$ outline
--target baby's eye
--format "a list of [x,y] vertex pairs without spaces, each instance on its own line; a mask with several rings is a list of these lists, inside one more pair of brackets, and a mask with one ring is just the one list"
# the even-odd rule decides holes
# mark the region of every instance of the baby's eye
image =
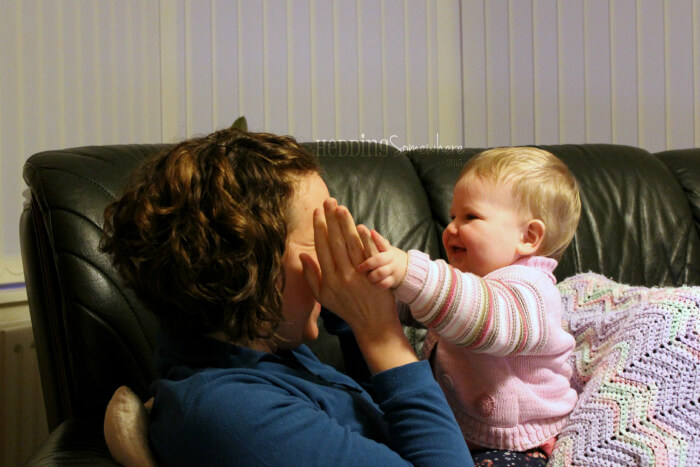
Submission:
[[478,219],[478,216],[474,214],[468,214],[464,217],[466,217],[466,220],[474,220]]

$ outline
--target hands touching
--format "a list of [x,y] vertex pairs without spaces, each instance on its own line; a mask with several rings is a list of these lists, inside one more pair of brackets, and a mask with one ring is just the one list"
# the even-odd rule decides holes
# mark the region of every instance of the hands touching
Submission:
[[418,360],[400,325],[392,292],[373,285],[365,274],[358,272],[357,267],[365,261],[366,252],[374,255],[380,253],[373,242],[367,242],[369,231],[364,227],[365,242],[360,236],[350,213],[344,206],[338,206],[336,199],[330,198],[324,202],[323,209],[317,209],[314,213],[314,239],[318,263],[308,254],[302,253],[300,257],[306,279],[317,300],[324,306],[345,320],[352,329],[372,374]]
[[324,202],[323,210],[317,209],[314,213],[314,239],[318,263],[308,253],[300,256],[306,278],[317,300],[342,318],[354,329],[374,323],[372,317],[377,314],[375,308],[383,309],[393,305],[391,294],[378,290],[361,274],[357,273],[356,268],[365,258],[363,245],[349,211],[343,206],[338,206],[335,199],[331,198]]
[[383,289],[396,288],[403,280],[406,273],[408,261],[408,257],[407,253],[393,246],[382,236],[374,230],[370,231],[363,225],[358,225],[357,229],[362,241],[367,259],[357,267],[358,272],[363,273],[369,272],[368,277],[369,281]]

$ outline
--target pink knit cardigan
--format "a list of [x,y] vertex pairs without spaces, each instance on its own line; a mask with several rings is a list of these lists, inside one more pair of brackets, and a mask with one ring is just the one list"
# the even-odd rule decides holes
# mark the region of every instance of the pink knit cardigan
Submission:
[[574,338],[561,327],[562,302],[552,272],[557,264],[555,260],[543,257],[524,258],[511,265],[495,271],[482,278],[470,273],[462,273],[441,260],[431,261],[424,253],[413,250],[409,252],[409,264],[405,279],[395,291],[397,299],[409,305],[413,317],[430,329],[423,348],[424,357],[431,358],[434,375],[443,389],[468,443],[486,447],[514,450],[526,450],[540,445],[560,432],[576,403],[578,393],[569,385],[572,369],[568,361],[575,344]]

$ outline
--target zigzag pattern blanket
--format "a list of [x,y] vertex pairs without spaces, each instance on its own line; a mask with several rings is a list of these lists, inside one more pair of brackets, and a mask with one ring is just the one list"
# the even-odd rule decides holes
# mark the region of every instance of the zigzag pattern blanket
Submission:
[[658,288],[636,287],[617,283],[597,274],[577,274],[559,284],[565,307],[565,327],[575,336],[577,343],[573,357],[574,373],[572,384],[579,393],[579,400],[557,442],[549,466],[696,466],[700,464],[700,287]]

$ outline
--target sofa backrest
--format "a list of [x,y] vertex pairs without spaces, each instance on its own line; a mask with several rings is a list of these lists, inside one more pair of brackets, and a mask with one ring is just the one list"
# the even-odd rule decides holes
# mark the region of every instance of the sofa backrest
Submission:
[[[156,320],[123,283],[107,257],[99,251],[103,208],[118,196],[130,172],[147,157],[168,146],[162,145],[125,145],[76,148],[33,155],[24,166],[24,177],[31,191],[31,202],[25,209],[20,224],[21,245],[30,307],[50,429],[69,417],[102,414],[116,387],[129,385],[141,398],[148,398],[149,383],[156,377],[150,359],[155,344]],[[696,190],[693,211],[683,188],[700,179],[700,166],[685,173],[683,167],[670,170],[662,160],[680,164],[674,155],[661,160],[640,149],[606,145],[548,146],[569,165],[581,184],[584,214],[576,237],[556,272],[560,278],[582,271],[596,271],[619,281],[646,285],[699,284],[698,261],[700,244],[696,224],[700,211]],[[422,249],[435,258],[442,255],[440,235],[447,222],[452,186],[461,166],[479,150],[398,152],[390,146],[337,141],[304,144],[321,159],[330,193],[350,208],[357,222],[377,229],[398,247]],[[324,354],[323,339],[313,349]],[[676,177],[687,179],[687,183],[679,184]],[[337,358],[331,348],[328,359]]]
[[[579,272],[597,272],[619,282],[650,286],[700,284],[700,239],[698,232],[700,211],[700,150],[674,151],[657,156],[636,147],[605,144],[539,146],[562,159],[576,177],[581,190],[582,214],[576,234],[555,272],[559,280]],[[449,209],[453,185],[463,165],[474,155],[484,149],[471,148],[455,150],[414,150],[406,153],[413,164],[429,199],[437,231],[441,232],[449,221]]]
[[50,430],[69,417],[102,413],[114,390],[121,385],[128,385],[141,397],[146,397],[149,384],[155,376],[150,360],[155,344],[156,320],[129,289],[123,287],[121,279],[107,257],[99,251],[104,207],[116,197],[131,171],[145,158],[164,147],[157,145],[130,145],[123,146],[86,147],[39,153],[29,158],[24,167],[24,178],[31,191],[31,204],[24,210],[20,223],[20,237],[28,298],[48,420]]

